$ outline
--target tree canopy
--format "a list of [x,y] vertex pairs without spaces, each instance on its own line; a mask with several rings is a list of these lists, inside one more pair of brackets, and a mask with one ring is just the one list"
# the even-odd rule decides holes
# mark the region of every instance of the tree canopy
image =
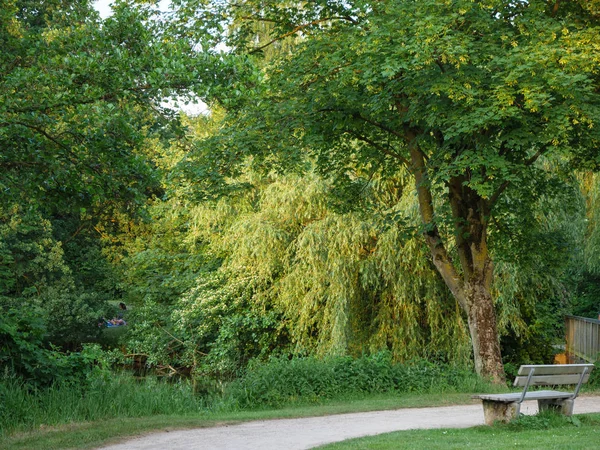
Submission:
[[[598,128],[594,121],[599,114],[597,37],[599,21],[592,6],[572,2],[567,3],[487,1],[398,1],[384,2],[308,2],[302,6],[248,1],[229,9],[233,21],[273,22],[272,43],[296,33],[298,37],[292,52],[285,53],[266,66],[256,101],[244,104],[225,140],[224,154],[261,156],[262,160],[300,163],[302,154],[311,155],[321,173],[337,178],[340,189],[368,184],[375,174],[386,174],[404,166],[414,176],[422,222],[422,231],[436,268],[468,318],[478,372],[500,380],[503,375],[493,301],[490,292],[494,268],[490,250],[495,234],[501,231],[502,221],[512,214],[526,215],[532,201],[552,188],[550,166],[562,165],[594,169],[598,167]],[[237,32],[229,33],[238,52],[254,55],[266,46],[246,40],[249,27],[240,26]]]
[[150,7],[136,7],[118,2],[112,16],[102,22],[89,1],[32,2],[11,0],[2,2],[0,33],[3,51],[0,67],[0,139],[3,150],[0,161],[2,198],[4,204],[16,201],[33,200],[49,203],[65,202],[86,207],[110,199],[116,203],[142,202],[152,178],[152,167],[146,158],[149,139],[172,134],[173,112],[164,104],[168,100],[198,92],[208,58],[193,51],[188,42],[171,38]]

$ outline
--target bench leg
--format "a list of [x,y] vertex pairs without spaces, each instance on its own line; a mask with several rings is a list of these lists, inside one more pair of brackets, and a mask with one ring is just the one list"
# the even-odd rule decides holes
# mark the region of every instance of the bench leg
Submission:
[[541,400],[541,398],[538,402],[538,408],[540,412],[542,411],[551,409],[561,413],[567,416],[571,416],[573,414],[574,400],[572,399],[563,399],[565,400],[557,399],[547,399]]
[[494,421],[509,422],[518,417],[520,412],[520,403],[516,402],[509,403],[486,400],[482,400],[484,412],[484,417],[486,425],[493,425]]

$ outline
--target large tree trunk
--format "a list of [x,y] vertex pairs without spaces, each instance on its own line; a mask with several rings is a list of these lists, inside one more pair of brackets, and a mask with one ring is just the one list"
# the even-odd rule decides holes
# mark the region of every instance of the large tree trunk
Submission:
[[501,356],[495,309],[490,290],[493,273],[493,265],[488,252],[487,243],[487,222],[489,218],[489,203],[469,187],[464,176],[453,177],[448,183],[448,194],[452,210],[455,231],[454,240],[459,259],[460,271],[454,264],[435,222],[432,193],[428,180],[424,157],[414,140],[409,139],[409,146],[411,154],[411,168],[415,178],[420,212],[425,229],[424,235],[431,252],[433,262],[435,266],[467,317],[474,354],[475,367],[478,374],[490,378],[493,382],[502,383],[505,379]]
[[488,288],[481,283],[473,282],[465,284],[466,312],[474,354],[475,367],[478,374],[488,377],[495,383],[503,383],[505,380],[498,335],[496,320],[496,315],[492,297]]

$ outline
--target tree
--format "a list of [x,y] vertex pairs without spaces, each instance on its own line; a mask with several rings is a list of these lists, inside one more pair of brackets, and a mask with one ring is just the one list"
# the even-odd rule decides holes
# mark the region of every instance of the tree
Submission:
[[2,203],[36,200],[46,204],[90,207],[107,201],[130,208],[142,201],[152,182],[152,168],[144,154],[148,137],[174,138],[175,113],[165,105],[167,100],[181,96],[188,97],[200,88],[203,70],[213,67],[206,55],[200,56],[188,42],[171,36],[150,7],[118,2],[113,15],[102,22],[88,0],[33,2],[25,0],[3,0],[0,6],[0,40],[3,50],[0,60],[0,144],[4,150],[0,158]]
[[[228,14],[239,20],[265,21],[275,24],[273,41],[301,33],[293,51],[279,58],[265,70],[261,86],[254,88],[257,98],[230,109],[236,120],[221,139],[227,142],[221,162],[252,155],[261,160],[298,163],[304,154],[315,160],[321,172],[337,179],[340,189],[368,183],[374,174],[388,174],[401,164],[414,176],[423,234],[436,269],[462,309],[468,321],[477,372],[498,382],[504,379],[494,304],[490,288],[494,271],[492,255],[495,239],[502,234],[502,222],[510,216],[528,217],[531,203],[539,196],[553,191],[549,166],[599,168],[598,148],[599,138],[597,122],[600,104],[598,63],[600,55],[594,43],[600,29],[596,11],[585,2],[503,1],[406,1],[306,2],[303,6],[249,1],[233,5]],[[242,26],[229,42],[237,52],[255,55],[263,49],[246,40]]]
[[198,53],[188,41],[174,39],[153,10],[151,2],[116,2],[114,15],[104,21],[100,19],[90,0],[0,0],[0,203],[0,311],[14,310],[10,317],[34,315],[41,325],[45,342],[73,349],[99,334],[98,318],[106,314],[106,300],[116,289],[116,280],[101,251],[102,239],[115,228],[114,222],[132,220],[150,197],[161,194],[154,163],[148,155],[156,141],[183,138],[177,113],[166,106],[168,100],[197,93],[213,67],[212,58]]

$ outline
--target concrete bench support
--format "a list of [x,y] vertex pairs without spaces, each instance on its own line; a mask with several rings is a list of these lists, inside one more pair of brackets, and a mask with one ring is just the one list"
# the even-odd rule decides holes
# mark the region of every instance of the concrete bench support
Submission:
[[572,416],[573,412],[574,404],[574,399],[539,399],[538,402],[538,409],[540,412],[542,411],[551,409],[561,413],[567,416]]
[[484,420],[487,425],[493,425],[497,421],[505,422],[506,423],[518,417],[520,410],[520,402],[514,402],[508,403],[489,400],[482,400],[484,415]]

